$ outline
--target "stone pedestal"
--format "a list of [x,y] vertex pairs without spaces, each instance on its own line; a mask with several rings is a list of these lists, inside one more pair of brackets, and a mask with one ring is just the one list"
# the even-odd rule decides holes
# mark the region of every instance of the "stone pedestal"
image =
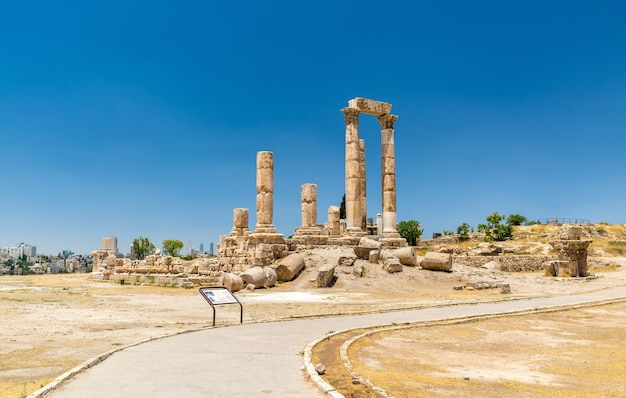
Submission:
[[582,233],[582,227],[575,225],[563,225],[559,240],[548,242],[557,252],[558,261],[550,266],[553,271],[553,276],[566,277],[584,277],[589,276],[587,262],[587,249],[592,240],[580,240]]

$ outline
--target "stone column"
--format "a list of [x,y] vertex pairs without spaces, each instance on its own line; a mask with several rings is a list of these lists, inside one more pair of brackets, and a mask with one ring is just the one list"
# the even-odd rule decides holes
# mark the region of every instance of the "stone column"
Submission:
[[301,208],[302,224],[301,228],[296,229],[296,235],[321,235],[321,229],[317,224],[317,188],[316,184],[303,184],[301,187]]
[[234,224],[232,234],[239,236],[246,235],[249,231],[249,210],[246,208],[236,208],[233,210],[233,214]]
[[340,210],[339,206],[330,206],[328,209],[328,220],[326,224],[326,235],[331,236],[339,236],[341,232],[340,221]]
[[317,188],[316,184],[303,184],[301,187],[301,201],[302,223],[302,227],[317,227]]
[[367,212],[366,189],[366,174],[365,139],[359,139],[359,173],[360,171],[359,193],[360,223],[360,227],[362,231],[367,232]]
[[360,195],[360,181],[361,177],[359,160],[360,154],[358,133],[359,109],[348,107],[342,109],[345,118],[346,128],[346,157],[345,172],[346,170],[345,183],[346,187],[345,192],[346,220],[347,234],[354,236],[363,235],[361,227],[361,210],[359,201]]
[[386,114],[377,118],[381,126],[382,144],[382,191],[383,223],[382,238],[396,239],[401,238],[396,229],[396,178],[395,157],[394,134],[394,124],[399,116]]
[[257,196],[256,200],[257,222],[254,233],[276,233],[276,230],[272,223],[273,221],[273,205],[274,177],[273,173],[274,169],[274,160],[272,152],[264,151],[257,152],[257,159],[256,163],[257,171],[256,176]]

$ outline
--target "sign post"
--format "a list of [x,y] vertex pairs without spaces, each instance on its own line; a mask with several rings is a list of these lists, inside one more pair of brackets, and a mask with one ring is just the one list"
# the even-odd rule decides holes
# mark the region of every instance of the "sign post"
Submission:
[[215,326],[215,322],[216,312],[215,307],[216,305],[233,304],[239,304],[240,308],[240,323],[243,323],[243,307],[241,303],[233,294],[229,289],[223,286],[218,286],[214,287],[203,287],[199,289],[200,293],[211,306],[213,310],[213,326]]

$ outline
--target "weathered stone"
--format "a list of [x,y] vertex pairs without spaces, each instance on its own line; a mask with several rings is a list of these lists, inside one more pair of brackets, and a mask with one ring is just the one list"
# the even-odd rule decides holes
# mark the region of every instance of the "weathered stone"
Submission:
[[502,249],[498,246],[488,243],[481,243],[478,249],[473,251],[472,254],[479,256],[493,256],[497,255],[502,252]]
[[417,260],[415,248],[410,246],[405,247],[393,250],[391,252],[394,256],[398,258],[401,264],[409,266],[414,266],[418,265]]
[[315,369],[319,376],[320,375],[324,375],[326,368],[323,364],[319,363],[316,366],[315,364]]
[[358,258],[355,256],[341,256],[338,261],[338,265],[343,266],[352,266],[356,260]]
[[269,267],[263,267],[263,270],[265,274],[265,280],[264,287],[269,288],[274,287],[277,281],[277,274],[275,270],[273,268]]
[[326,235],[333,237],[339,236],[341,232],[340,223],[340,210],[339,206],[330,206],[328,209],[328,220],[325,226],[325,231]]
[[560,238],[562,240],[580,240],[583,230],[582,226],[578,225],[563,225],[561,229]]
[[372,251],[376,251],[379,250],[371,247],[354,246],[353,250],[357,258],[365,260],[368,260]]
[[378,250],[371,250],[369,254],[369,262],[374,264],[378,263],[380,256],[380,251]]
[[452,255],[443,253],[428,252],[424,257],[420,263],[421,267],[428,270],[439,271],[444,271],[449,272],[452,268]]
[[559,240],[549,242],[557,252],[557,254],[559,261],[559,268],[558,272],[559,276],[565,277],[570,276],[575,277],[577,276],[584,277],[588,276],[587,259],[587,249],[591,241],[589,240]]
[[275,269],[277,276],[278,280],[285,281],[290,281],[296,278],[305,267],[305,261],[304,257],[296,253],[294,253],[281,260],[277,267]]
[[224,273],[222,276],[222,285],[231,291],[236,292],[242,289],[244,285],[243,279],[238,275],[231,273]]
[[382,246],[381,242],[376,240],[365,237],[360,237],[358,245],[359,247],[363,247],[375,249],[380,249]]
[[401,272],[403,271],[403,267],[398,258],[394,256],[385,256],[383,259],[383,269],[388,272],[391,273]]
[[358,262],[354,264],[353,270],[353,274],[358,277],[362,277],[364,273],[364,265],[361,263]]
[[266,282],[266,275],[264,269],[261,267],[257,266],[249,269],[245,271],[240,275],[243,281],[247,284],[253,285],[256,288],[261,288],[265,286]]
[[336,266],[334,265],[327,265],[318,269],[318,272],[316,280],[317,286],[319,288],[326,287],[330,286],[334,278],[335,274],[335,270]]
[[482,266],[482,267],[492,271],[500,271],[501,269],[501,263],[497,260],[492,260]]

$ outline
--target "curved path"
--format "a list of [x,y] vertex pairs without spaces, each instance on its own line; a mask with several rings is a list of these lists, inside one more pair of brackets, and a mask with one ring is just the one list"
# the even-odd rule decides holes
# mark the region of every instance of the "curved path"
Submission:
[[153,398],[168,397],[305,397],[318,398],[327,396],[303,374],[303,349],[312,341],[330,332],[350,329],[411,322],[429,321],[522,311],[561,306],[570,306],[593,302],[626,298],[626,286],[572,296],[552,297],[469,305],[462,305],[390,312],[377,314],[323,318],[237,325],[207,329],[151,341],[126,348],[113,354],[101,362],[60,383],[63,376],[51,384],[34,393],[30,397],[80,398],[117,397]]

